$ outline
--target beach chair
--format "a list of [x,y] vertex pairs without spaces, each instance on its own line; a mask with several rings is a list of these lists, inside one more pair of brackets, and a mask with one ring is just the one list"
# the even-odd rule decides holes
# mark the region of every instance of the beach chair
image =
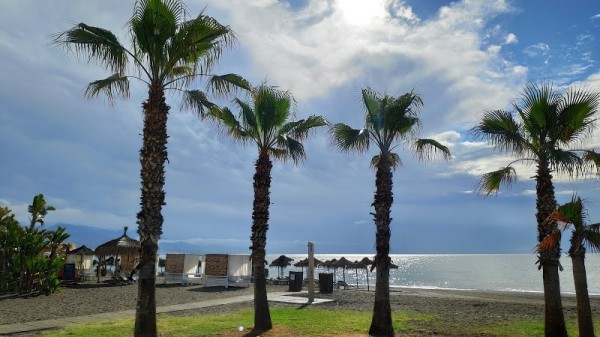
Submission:
[[351,286],[344,281],[340,280],[338,281],[337,281],[336,285],[338,289],[339,289],[343,287],[343,289],[349,289]]

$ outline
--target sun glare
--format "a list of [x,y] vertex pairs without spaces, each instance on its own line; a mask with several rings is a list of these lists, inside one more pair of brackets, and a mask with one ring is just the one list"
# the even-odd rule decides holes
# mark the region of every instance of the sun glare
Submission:
[[341,12],[346,20],[349,24],[361,26],[369,24],[373,19],[380,18],[384,18],[386,15],[386,11],[384,5],[384,1],[376,0],[337,0],[336,6]]

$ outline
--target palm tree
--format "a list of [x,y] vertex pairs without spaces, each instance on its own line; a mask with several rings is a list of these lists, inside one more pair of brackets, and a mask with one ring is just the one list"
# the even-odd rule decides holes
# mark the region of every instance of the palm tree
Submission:
[[232,74],[216,76],[210,74],[211,68],[218,60],[224,48],[230,46],[236,39],[229,26],[223,26],[213,18],[201,12],[197,17],[186,21],[189,17],[184,3],[179,0],[139,0],[135,3],[133,15],[128,23],[131,40],[131,48],[127,48],[108,30],[81,23],[66,31],[54,35],[52,43],[92,62],[97,62],[113,74],[104,79],[91,82],[85,90],[86,97],[95,97],[103,94],[113,103],[116,95],[127,98],[129,94],[129,80],[133,78],[141,81],[148,86],[148,98],[143,104],[143,144],[140,151],[141,173],[141,209],[137,215],[141,245],[138,297],[136,311],[135,336],[156,336],[155,269],[158,241],[162,231],[163,218],[161,211],[165,203],[164,182],[164,165],[167,158],[167,119],[170,107],[166,104],[165,91],[171,89],[182,94],[185,108],[193,108],[201,116],[216,106],[207,99],[207,95],[199,90],[183,90],[196,79],[210,77],[208,85],[214,92],[222,93],[239,87],[246,87],[246,83],[240,76]]
[[[423,103],[419,95],[411,92],[396,98],[388,95],[381,95],[370,88],[362,89],[362,99],[366,110],[364,127],[360,129],[354,129],[344,124],[336,124],[331,128],[330,133],[333,144],[342,151],[366,152],[373,142],[379,153],[372,158],[371,163],[372,167],[376,169],[376,190],[373,204],[375,211],[373,215],[376,228],[376,256],[371,270],[376,269],[376,285],[374,309],[369,334],[376,336],[393,336],[389,288],[389,271],[391,260],[389,256],[390,246],[390,210],[393,202],[392,183],[392,171],[401,164],[400,156],[394,151],[398,146],[414,139],[420,126],[418,112]],[[450,157],[449,149],[432,139],[416,139],[413,144],[414,149],[420,160],[426,158],[433,152],[439,151],[446,158]]]
[[258,158],[255,164],[253,214],[252,232],[251,236],[252,264],[254,280],[254,331],[265,331],[272,328],[272,324],[267,299],[265,270],[266,236],[268,228],[270,197],[271,173],[272,165],[271,158],[282,161],[291,160],[298,165],[306,156],[303,145],[301,141],[305,140],[313,129],[328,124],[323,117],[314,115],[297,121],[293,121],[295,115],[291,109],[294,101],[290,91],[281,91],[263,84],[249,91],[253,102],[249,104],[237,98],[233,101],[239,108],[240,112],[237,118],[227,107],[213,116],[227,131],[230,136],[244,143],[255,143],[258,149]]
[[574,282],[576,295],[579,333],[579,337],[595,337],[587,283],[587,278],[585,264],[586,247],[595,252],[600,252],[600,223],[590,224],[586,224],[587,213],[581,198],[574,195],[571,201],[559,207],[552,213],[548,219],[550,221],[555,221],[562,225],[561,231],[557,231],[549,235],[540,243],[539,248],[542,250],[554,247],[560,244],[560,232],[566,230],[572,225],[573,229],[568,253],[572,261]]
[[[500,169],[483,175],[478,187],[479,192],[488,195],[498,191],[502,183],[510,185],[516,181],[516,171],[512,165],[518,162],[530,163],[536,165],[536,214],[538,233],[538,243],[556,229],[556,221],[545,221],[557,207],[552,179],[552,171],[573,175],[582,174],[600,163],[600,156],[592,150],[577,150],[572,147],[579,141],[589,134],[597,117],[600,95],[590,91],[571,89],[563,93],[556,92],[549,83],[527,85],[519,100],[513,104],[516,113],[500,110],[485,112],[481,122],[470,131],[475,138],[488,140],[499,151],[513,154],[517,159]],[[545,301],[545,336],[563,337],[567,335],[562,307],[559,279],[559,268],[560,246],[555,246],[539,252],[538,262],[543,271],[543,278]]]
[[29,231],[33,231],[35,224],[39,222],[42,226],[46,215],[47,215],[48,211],[52,211],[57,210],[52,206],[47,204],[44,198],[43,194],[39,194],[34,197],[31,205],[28,205],[28,211],[31,215]]

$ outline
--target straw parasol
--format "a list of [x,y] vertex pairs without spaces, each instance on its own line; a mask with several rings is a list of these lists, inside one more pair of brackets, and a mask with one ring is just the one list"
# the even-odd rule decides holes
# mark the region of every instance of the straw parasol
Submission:
[[[304,267],[308,267],[309,263],[308,257],[294,264],[295,267],[301,267],[303,272],[303,270]],[[323,265],[323,262],[315,258],[314,259],[314,266],[316,267],[320,265]]]
[[367,276],[366,274],[367,283],[368,289],[367,287],[368,292],[370,290],[369,279],[369,270],[368,266],[373,264],[373,261],[367,257],[364,257],[363,259],[358,262],[358,264],[361,266],[358,268],[365,268],[366,270]]
[[280,255],[280,256],[271,262],[270,267],[274,267],[274,266],[278,267],[278,275],[283,276],[283,269],[288,266],[291,265],[291,261],[295,260],[284,255]]
[[343,280],[345,283],[345,271],[347,267],[352,267],[353,265],[353,263],[345,258],[346,257],[342,257],[331,265],[335,266],[333,267],[338,267],[343,269]]
[[[127,234],[128,227],[125,225],[123,235],[115,239],[109,241],[97,247],[95,251],[98,256],[103,260],[106,256],[121,257],[120,261],[123,262],[124,260],[133,262],[137,258],[139,257],[140,245],[139,241],[131,238]],[[117,268],[115,266],[115,271]]]

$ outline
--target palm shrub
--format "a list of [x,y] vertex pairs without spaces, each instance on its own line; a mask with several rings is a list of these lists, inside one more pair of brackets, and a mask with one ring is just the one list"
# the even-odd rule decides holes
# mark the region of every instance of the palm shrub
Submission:
[[[595,168],[598,173],[600,157],[593,149],[577,149],[577,145],[590,135],[599,112],[600,95],[592,91],[570,88],[563,92],[556,92],[550,83],[531,83],[526,85],[518,100],[513,105],[514,111],[497,110],[486,112],[479,123],[471,129],[471,134],[476,138],[487,140],[500,152],[513,154],[516,159],[500,169],[483,175],[478,186],[478,192],[487,195],[498,192],[502,184],[510,185],[516,181],[517,174],[513,164],[522,162],[536,166],[536,173],[534,177],[536,184],[536,215],[538,234],[538,245],[549,234],[556,232],[557,227],[556,220],[546,221],[558,205],[555,198],[552,172],[576,176]],[[545,336],[562,337],[567,336],[560,292],[559,271],[560,245],[554,245],[538,252],[538,263],[543,275],[545,306]]]
[[295,113],[293,109],[294,99],[289,91],[281,91],[264,84],[249,90],[251,103],[235,97],[234,102],[240,110],[237,117],[227,108],[215,112],[212,117],[222,126],[231,137],[245,144],[250,143],[256,145],[258,152],[258,158],[255,164],[255,172],[253,180],[254,194],[251,237],[252,265],[254,280],[254,330],[259,331],[265,331],[272,328],[272,324],[267,299],[265,268],[265,259],[269,216],[272,158],[281,161],[291,160],[294,164],[299,164],[306,156],[302,142],[307,138],[312,130],[327,124],[326,120],[320,116],[312,115],[305,119],[295,120]]
[[342,151],[366,152],[373,144],[378,153],[371,159],[371,166],[376,169],[376,190],[372,206],[376,209],[373,214],[376,230],[375,242],[376,254],[372,267],[377,269],[375,299],[372,319],[369,331],[369,335],[380,336],[394,336],[392,322],[389,287],[389,272],[391,261],[389,256],[391,231],[390,226],[392,219],[390,215],[393,202],[393,170],[401,164],[400,156],[395,152],[396,148],[401,145],[412,144],[412,149],[420,159],[424,159],[436,152],[441,153],[446,159],[450,159],[450,152],[447,147],[432,139],[415,139],[421,124],[417,114],[423,105],[421,97],[413,92],[407,93],[398,97],[382,95],[370,88],[362,89],[362,99],[365,109],[365,123],[363,128],[355,129],[343,123],[334,124],[330,130],[331,142]]
[[[55,253],[58,248],[69,235],[64,228],[59,226],[56,231],[51,231],[21,226],[12,212],[7,208],[0,208],[0,294],[7,293],[53,293],[60,285],[60,281],[57,276],[57,272],[63,265],[64,259]],[[48,258],[42,253],[47,247],[52,247]]]
[[93,97],[104,95],[112,102],[115,96],[129,97],[129,79],[138,79],[148,87],[148,98],[143,103],[143,143],[140,152],[141,174],[141,185],[140,210],[137,215],[138,230],[141,245],[137,304],[134,336],[157,336],[156,323],[156,304],[155,293],[157,248],[163,225],[162,207],[165,203],[164,178],[164,168],[167,157],[167,120],[170,108],[166,102],[165,90],[172,90],[182,95],[184,108],[192,108],[201,116],[215,107],[202,90],[186,90],[196,79],[209,78],[207,85],[213,92],[224,93],[238,87],[248,88],[246,81],[234,74],[219,76],[211,74],[211,70],[218,60],[224,49],[230,47],[235,40],[233,30],[202,12],[196,17],[190,17],[183,2],[179,0],[139,0],[135,2],[133,14],[127,25],[132,44],[127,49],[111,31],[81,23],[66,31],[54,35],[52,43],[92,62],[99,64],[112,73],[108,77],[90,83],[85,90],[86,96]]

